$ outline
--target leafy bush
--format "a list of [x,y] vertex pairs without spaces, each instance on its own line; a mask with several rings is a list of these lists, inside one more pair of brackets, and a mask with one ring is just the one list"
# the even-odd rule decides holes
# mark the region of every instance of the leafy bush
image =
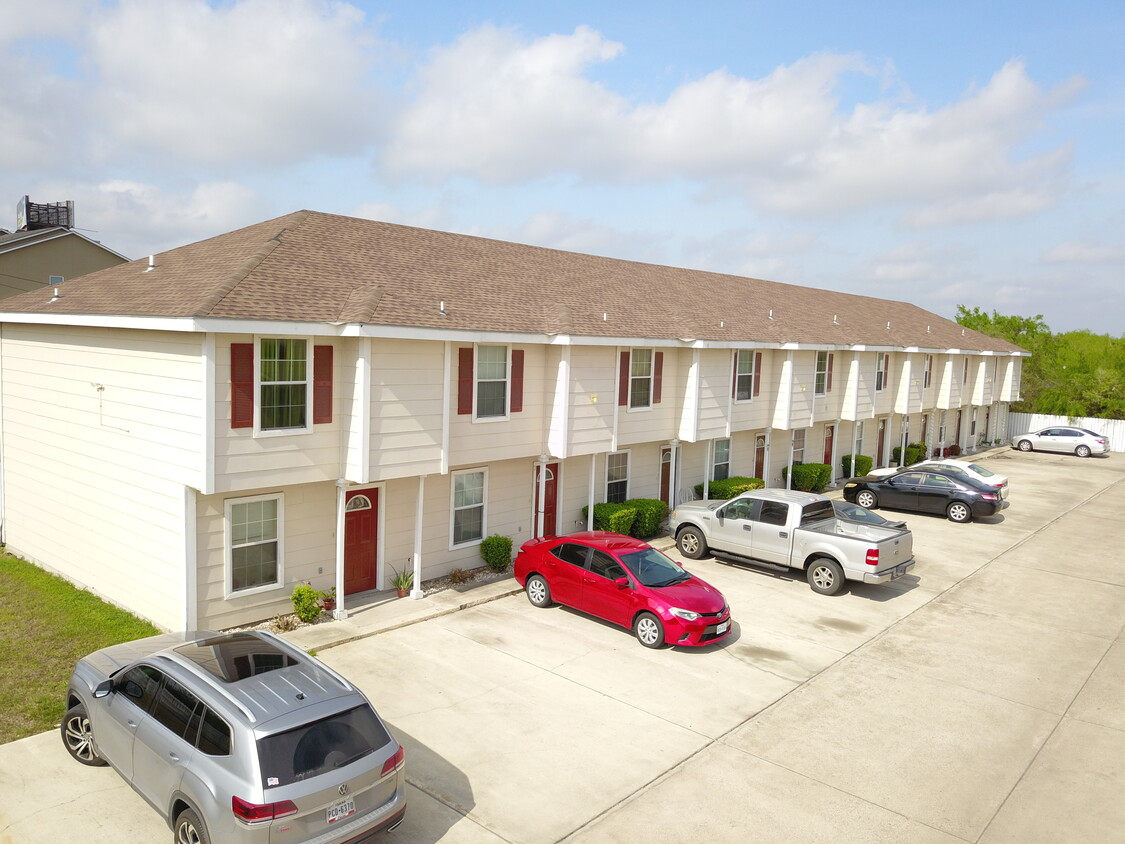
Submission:
[[[741,476],[735,476],[722,480],[715,480],[708,483],[708,498],[716,500],[727,500],[747,491],[765,488],[763,479]],[[699,483],[694,486],[695,495],[699,498],[703,497],[703,484]]]
[[[846,477],[860,477],[869,474],[873,466],[873,458],[865,455],[849,455],[842,456],[841,461],[842,475]],[[853,472],[853,457],[855,464],[855,469]]]
[[625,506],[635,510],[636,516],[631,527],[631,535],[641,539],[646,539],[654,536],[659,532],[668,513],[668,507],[664,501],[657,499],[639,499],[626,500]]
[[892,451],[892,462],[901,465],[909,466],[919,462],[925,459],[927,455],[927,446],[923,443],[918,442],[908,444],[906,448],[905,458],[904,462],[900,461],[900,455],[902,450],[900,446],[894,447]]
[[298,584],[294,589],[291,597],[295,613],[302,622],[310,623],[316,620],[323,612],[320,605],[321,593],[307,584]]
[[[819,492],[829,485],[831,478],[831,468],[828,464],[818,463],[805,463],[793,465],[793,472],[792,489],[809,492]],[[782,468],[782,479],[787,477],[788,465]]]
[[958,457],[962,454],[961,447],[957,444],[953,444],[941,450],[941,455],[944,457],[949,457],[953,458]]
[[[610,531],[627,535],[631,535],[632,528],[638,512],[627,503],[614,503],[602,502],[594,505],[593,530]],[[588,507],[583,507],[583,515],[584,519],[588,518]]]
[[505,572],[511,563],[512,539],[499,535],[491,535],[481,541],[480,548],[481,555],[490,570],[497,572]]

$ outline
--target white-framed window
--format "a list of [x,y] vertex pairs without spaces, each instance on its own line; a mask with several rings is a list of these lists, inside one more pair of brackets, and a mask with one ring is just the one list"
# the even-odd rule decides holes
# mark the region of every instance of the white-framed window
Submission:
[[814,393],[817,395],[824,395],[831,390],[831,375],[833,355],[826,351],[817,351],[816,366],[814,385]]
[[629,473],[629,451],[622,451],[608,454],[606,464],[606,502],[611,503],[622,503],[628,499]]
[[884,390],[888,384],[889,378],[889,354],[882,352],[878,352],[876,364],[876,377],[875,390],[880,391]]
[[486,529],[487,485],[487,467],[453,472],[451,482],[451,547],[455,548],[479,542],[484,538]]
[[804,455],[806,440],[806,433],[805,429],[798,429],[793,431],[793,436],[792,440],[793,446],[793,455],[792,459],[794,465],[800,464],[804,462]]
[[926,355],[925,357],[923,383],[923,388],[927,390],[930,386],[932,377],[932,371],[933,355]]
[[276,587],[283,582],[282,562],[283,558],[283,496],[279,493],[226,500],[225,505],[225,533],[227,580],[228,594],[244,594]]
[[755,362],[756,356],[754,350],[737,350],[735,366],[735,400],[739,402],[751,400],[754,394],[755,379],[758,375],[755,371]]
[[864,421],[857,421],[855,424],[855,455],[863,455]]
[[506,418],[508,414],[508,386],[509,380],[508,347],[503,345],[476,345],[475,387],[475,419],[494,418]]
[[712,469],[712,480],[724,480],[730,477],[730,461],[731,441],[728,437],[724,439],[718,439],[714,441],[714,449]]
[[258,359],[259,431],[282,431],[309,430],[312,368],[307,340],[296,338],[261,338],[257,345]]
[[630,354],[629,409],[649,408],[652,406],[653,394],[653,349],[632,349]]

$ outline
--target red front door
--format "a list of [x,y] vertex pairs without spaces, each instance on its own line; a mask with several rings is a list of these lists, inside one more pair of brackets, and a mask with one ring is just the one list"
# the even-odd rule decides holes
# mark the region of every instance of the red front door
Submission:
[[378,489],[346,492],[345,505],[344,577],[344,591],[346,595],[376,589],[378,522]]
[[766,440],[764,435],[757,435],[755,441],[755,477],[764,481],[766,445]]
[[671,474],[671,448],[663,447],[661,453],[660,486],[660,496],[661,500],[669,504],[670,508],[674,505],[670,498]]
[[540,466],[536,464],[535,475],[535,536],[556,536],[557,488],[558,463],[546,464],[546,474],[543,486],[543,534],[537,532],[538,528],[540,507],[539,499],[540,493]]
[[834,430],[834,425],[828,425],[825,427],[824,448],[824,456],[823,463],[831,466],[833,462]]

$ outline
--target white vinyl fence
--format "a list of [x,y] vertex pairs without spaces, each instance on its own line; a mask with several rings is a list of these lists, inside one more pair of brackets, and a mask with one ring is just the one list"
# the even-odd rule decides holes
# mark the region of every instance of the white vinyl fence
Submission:
[[1054,425],[1062,425],[1084,428],[1109,437],[1111,452],[1125,452],[1125,420],[1082,417],[1070,417],[1055,415],[1020,413],[1008,413],[1008,439],[1021,433],[1031,432]]

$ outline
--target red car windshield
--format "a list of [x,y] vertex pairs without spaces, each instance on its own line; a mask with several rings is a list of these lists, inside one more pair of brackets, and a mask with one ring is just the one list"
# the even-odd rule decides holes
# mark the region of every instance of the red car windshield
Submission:
[[660,552],[651,547],[644,550],[620,555],[620,560],[641,584],[650,587],[664,587],[690,579],[690,575]]

